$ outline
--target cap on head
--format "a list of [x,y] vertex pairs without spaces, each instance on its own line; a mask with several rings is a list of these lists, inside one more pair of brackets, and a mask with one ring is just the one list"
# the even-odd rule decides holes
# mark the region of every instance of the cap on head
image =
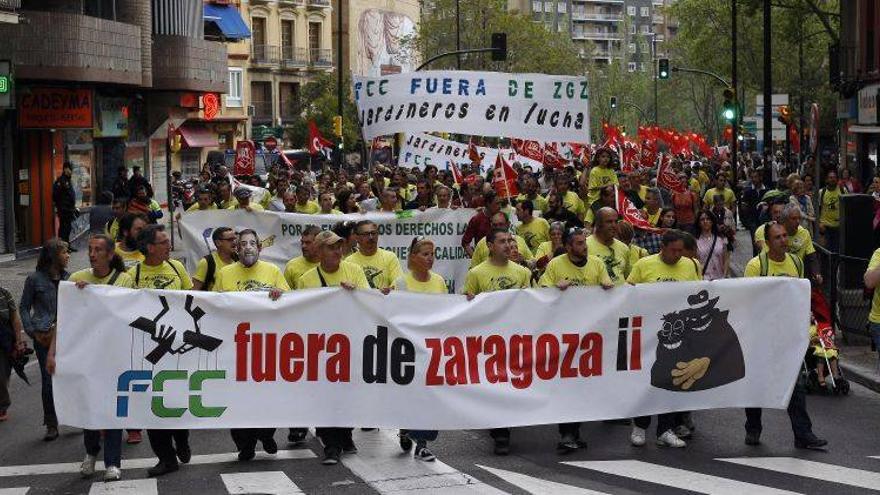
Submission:
[[343,238],[338,235],[332,231],[326,230],[321,232],[316,235],[314,241],[316,245],[321,246],[331,246],[339,242],[343,241]]
[[237,187],[234,192],[234,196],[238,199],[244,199],[249,198],[253,195],[252,194],[251,190],[244,187]]

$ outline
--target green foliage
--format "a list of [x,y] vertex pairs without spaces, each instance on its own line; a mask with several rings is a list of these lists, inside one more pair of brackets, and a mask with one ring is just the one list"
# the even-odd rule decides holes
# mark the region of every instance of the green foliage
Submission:
[[[332,74],[320,74],[311,81],[302,86],[296,105],[297,111],[303,117],[294,122],[288,133],[295,146],[304,148],[308,148],[308,122],[313,119],[324,137],[338,144],[338,139],[333,133],[333,118],[337,113],[337,78],[335,73]],[[347,76],[343,81],[343,127],[344,149],[348,151],[355,150],[361,141],[360,127],[357,122],[357,112],[351,94],[351,80]]]

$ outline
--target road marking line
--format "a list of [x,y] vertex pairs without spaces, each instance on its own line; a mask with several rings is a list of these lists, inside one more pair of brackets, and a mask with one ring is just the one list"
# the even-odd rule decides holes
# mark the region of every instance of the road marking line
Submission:
[[98,482],[92,483],[89,493],[89,495],[158,495],[157,479],[138,479],[136,480],[124,480],[112,482]]
[[[0,467],[0,477],[45,475],[79,473],[81,462],[65,463],[6,466]],[[276,455],[271,455],[258,451],[255,460],[261,460],[272,461],[298,459],[312,459],[318,457],[309,449],[294,449],[290,450],[279,450]],[[195,465],[211,464],[231,462],[237,462],[237,453],[224,453],[220,454],[193,455],[190,464]],[[152,457],[148,458],[122,459],[122,469],[140,469],[152,467],[157,463],[157,458]],[[96,463],[96,470],[104,470],[103,461]]]
[[26,495],[30,489],[28,486],[23,488],[0,488],[0,495]]
[[431,494],[452,495],[456,494],[471,495],[477,494],[496,495],[507,495],[506,493],[482,482],[439,461],[429,462],[414,459],[412,453],[406,453],[401,450],[398,443],[397,430],[384,430],[363,432],[356,429],[353,433],[355,442],[359,449],[358,454],[342,456],[343,465],[381,494],[396,493],[407,490],[428,490]]
[[551,481],[529,476],[519,473],[485,466],[476,464],[477,467],[487,471],[508,483],[512,484],[525,491],[534,495],[542,495],[546,494],[561,495],[609,495],[605,493]]
[[788,474],[873,490],[880,490],[880,473],[813,461],[789,457],[758,457],[754,458],[727,458],[715,459],[720,461]]
[[264,472],[253,472],[221,474],[222,481],[225,485],[229,495],[263,494],[270,495],[295,495],[304,493],[287,475],[280,471],[266,471]]
[[696,472],[668,467],[636,460],[621,460],[619,461],[588,461],[562,462],[564,464],[614,475],[672,487],[694,492],[717,495],[740,495],[744,493],[767,495],[794,495],[798,492],[786,491],[765,486],[723,478]]

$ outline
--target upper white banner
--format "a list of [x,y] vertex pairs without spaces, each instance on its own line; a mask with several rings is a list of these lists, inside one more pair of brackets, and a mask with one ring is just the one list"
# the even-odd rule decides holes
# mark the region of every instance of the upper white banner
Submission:
[[584,77],[461,71],[425,71],[379,77],[354,77],[354,95],[364,136],[368,140],[378,136],[400,133],[425,132],[449,132],[473,135],[510,137],[554,142],[590,143],[589,96],[588,80]]
[[216,293],[123,289],[99,285],[80,289],[64,281],[59,293],[57,363],[53,386],[59,419],[63,424],[92,429],[129,428],[231,428],[287,426],[359,426],[420,429],[471,429],[634,417],[659,413],[729,407],[786,408],[808,344],[809,284],[806,280],[767,278],[624,286],[605,291],[596,287],[512,290],[479,294],[472,302],[460,295],[436,295],[393,291],[386,297],[377,290],[312,289],[288,292],[274,302],[264,293]]
[[[426,133],[408,134],[399,152],[398,166],[423,168],[432,165],[441,170],[448,170],[450,162],[457,164],[470,163],[471,161],[468,155],[468,145],[434,136]],[[543,163],[530,159],[518,154],[512,149],[499,149],[480,146],[476,146],[477,152],[482,156],[481,167],[481,174],[486,172],[495,165],[498,153],[501,152],[508,163],[520,162],[524,166],[531,166],[533,171],[539,171],[543,169]]]

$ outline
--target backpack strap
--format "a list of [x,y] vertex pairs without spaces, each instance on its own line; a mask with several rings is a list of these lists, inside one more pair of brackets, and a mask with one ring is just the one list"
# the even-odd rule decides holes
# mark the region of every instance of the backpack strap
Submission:
[[115,283],[121,274],[122,272],[118,270],[115,270],[108,281],[108,285],[115,285]]
[[171,261],[172,260],[166,260],[166,263],[172,268],[176,275],[178,279],[182,282],[182,279],[179,271]]
[[767,276],[769,269],[769,264],[767,252],[762,252],[758,255],[760,266],[760,276],[763,277]]
[[139,286],[140,277],[141,271],[141,262],[140,262],[136,264],[135,271],[135,278],[134,282],[136,287]]
[[328,284],[323,276],[320,266],[317,266],[317,271],[319,278],[322,287],[328,287]]
[[207,264],[207,269],[205,279],[207,279],[203,281],[203,290],[209,290],[213,283],[215,278],[216,266],[216,262],[213,256],[214,255],[210,253],[204,257]]
[[800,258],[790,253],[786,253],[791,259],[797,270],[799,278],[804,278],[804,266]]

